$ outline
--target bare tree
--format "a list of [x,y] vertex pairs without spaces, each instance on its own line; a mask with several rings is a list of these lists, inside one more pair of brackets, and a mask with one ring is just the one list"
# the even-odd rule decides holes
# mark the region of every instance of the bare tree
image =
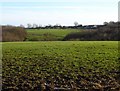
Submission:
[[109,24],[110,25],[112,25],[116,23],[114,21],[110,21]]
[[34,23],[33,26],[33,28],[37,28],[38,26],[38,25]]
[[20,27],[24,28],[24,25],[20,24]]
[[75,21],[74,24],[76,26],[80,25],[79,24],[79,23]]
[[29,28],[32,28],[32,25],[31,24],[27,24],[28,29]]
[[108,22],[104,22],[103,25],[108,25]]

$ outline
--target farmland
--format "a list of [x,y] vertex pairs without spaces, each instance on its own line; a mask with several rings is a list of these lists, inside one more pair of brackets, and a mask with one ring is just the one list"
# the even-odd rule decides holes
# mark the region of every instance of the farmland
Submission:
[[118,50],[118,42],[116,41],[91,41],[93,42],[87,41],[65,41],[67,42],[61,41],[51,41],[44,42],[46,41],[42,42],[7,42],[2,44],[3,46],[3,57],[2,61],[3,69],[2,67],[3,73],[2,72],[3,78],[3,90],[7,89],[12,90],[32,90],[39,89],[41,85],[39,85],[43,83],[50,84],[48,85],[52,88],[58,87],[56,88],[67,88],[88,89],[102,89],[102,88],[106,89],[110,88],[111,89],[117,89],[119,86],[120,80],[117,72],[119,71]]
[[59,41],[57,40],[62,40],[67,34],[76,32],[80,32],[82,30],[80,29],[81,30],[77,29],[26,29],[27,33],[28,33],[27,40],[32,41],[47,41],[45,40],[51,41],[56,40]]

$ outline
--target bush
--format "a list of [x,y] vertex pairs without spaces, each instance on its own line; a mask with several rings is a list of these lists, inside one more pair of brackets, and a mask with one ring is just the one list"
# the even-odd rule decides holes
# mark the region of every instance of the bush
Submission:
[[2,26],[2,41],[9,41],[7,42],[12,41],[24,41],[26,39],[27,33],[24,28],[20,27],[8,26]]
[[116,22],[118,23],[110,24],[108,24],[108,25],[95,30],[87,30],[81,31],[77,33],[71,33],[66,36],[65,36],[63,40],[77,40],[75,39],[79,40],[77,39],[81,40],[90,41],[90,40],[97,41],[116,41],[120,40],[119,38],[119,34],[118,36],[120,30],[119,27],[120,27],[120,23]]
[[71,33],[66,36],[65,37],[63,40],[94,40],[93,37],[93,35],[97,34],[95,33],[97,32],[93,30],[87,31],[88,30],[84,30],[76,33]]

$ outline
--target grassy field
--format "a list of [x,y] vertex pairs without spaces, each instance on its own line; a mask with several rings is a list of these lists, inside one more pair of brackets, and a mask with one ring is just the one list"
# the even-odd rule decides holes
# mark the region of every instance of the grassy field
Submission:
[[68,88],[76,87],[78,89],[90,89],[92,88],[99,89],[108,87],[113,88],[117,88],[118,85],[120,81],[117,79],[119,79],[117,72],[120,65],[118,59],[118,42],[108,41],[110,42],[104,41],[91,41],[93,42],[85,41],[82,42],[78,41],[73,41],[75,42],[70,41],[62,42],[58,41],[54,42],[48,42],[11,42],[3,43],[3,73],[3,89],[23,90],[27,89],[31,90],[31,89],[35,90],[36,88],[39,89],[39,85],[43,83],[44,82],[50,86],[51,88],[53,87]]
[[30,30],[26,30],[28,34],[27,39],[27,40],[34,41],[38,41],[41,40],[39,41],[49,40],[47,41],[51,40],[49,41],[54,40],[62,40],[67,34],[75,32],[80,32],[80,30],[76,29],[28,29]]

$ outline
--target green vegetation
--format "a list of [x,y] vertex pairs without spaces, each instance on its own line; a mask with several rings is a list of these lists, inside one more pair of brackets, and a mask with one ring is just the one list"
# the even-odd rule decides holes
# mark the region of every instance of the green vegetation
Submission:
[[37,91],[34,89],[39,89],[41,85],[40,86],[41,82],[44,82],[48,84],[52,87],[58,87],[71,88],[73,87],[79,89],[92,89],[90,88],[100,89],[104,88],[105,89],[109,88],[116,89],[119,85],[119,77],[117,73],[120,65],[118,59],[118,42],[106,41],[98,41],[100,42],[95,41],[91,42],[87,41],[82,42],[78,41],[74,41],[74,42],[70,41],[62,42],[58,41],[54,42],[48,42],[50,41],[46,42],[13,42],[3,43],[3,74],[3,89],[18,90],[18,89],[22,91],[28,90],[32,90]]
[[27,40],[32,41],[50,41],[59,40],[63,40],[66,35],[70,33],[80,32],[82,30],[78,29],[28,29],[26,30],[28,34],[27,39]]
[[[83,27],[78,28],[78,29],[74,27],[72,28],[70,28],[62,29],[62,27],[59,29],[31,29],[27,30],[28,33],[27,40],[34,41],[58,41],[65,40],[63,41],[74,40],[90,41],[117,41],[119,40],[118,35],[119,33],[118,28],[120,25],[117,21],[116,23],[110,23],[106,25],[103,25],[99,27],[94,29],[90,28],[87,29],[86,27],[86,29]],[[91,26],[86,26],[89,27]]]
[[118,41],[119,39],[119,34],[118,36],[119,32],[119,29],[118,28],[120,27],[120,23],[111,23],[107,25],[104,25],[104,26],[97,29],[89,30],[85,30],[78,33],[71,33],[66,36],[65,36],[63,40],[68,40],[66,41],[70,40],[74,40],[78,39],[76,40],[89,41]]

